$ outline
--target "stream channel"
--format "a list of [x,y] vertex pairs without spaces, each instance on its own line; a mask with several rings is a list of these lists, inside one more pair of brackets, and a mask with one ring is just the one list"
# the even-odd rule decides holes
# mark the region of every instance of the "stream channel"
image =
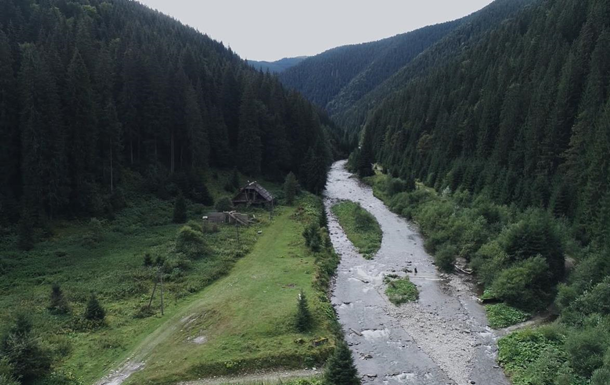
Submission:
[[[484,309],[476,300],[475,289],[468,276],[442,274],[437,271],[432,258],[424,249],[423,240],[416,227],[387,208],[382,201],[375,197],[370,187],[362,183],[345,169],[345,160],[334,163],[330,171],[325,193],[325,203],[332,242],[341,259],[332,291],[332,301],[364,384],[402,384],[435,385],[452,384],[509,385],[510,383],[496,362],[497,348],[497,336],[488,325]],[[349,200],[359,203],[377,219],[383,232],[381,249],[371,261],[364,259],[347,238],[330,208],[341,200]],[[383,278],[386,274],[408,275],[419,291],[419,301],[395,307],[387,298]],[[405,269],[414,271],[415,267],[419,273],[405,273]]]

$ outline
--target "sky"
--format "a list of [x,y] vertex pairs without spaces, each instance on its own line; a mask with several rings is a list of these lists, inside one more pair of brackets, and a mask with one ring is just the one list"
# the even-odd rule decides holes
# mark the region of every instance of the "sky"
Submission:
[[244,59],[273,61],[286,57],[311,56],[338,46],[373,41],[410,31],[426,26],[460,18],[478,10],[489,4],[492,0],[138,0],[143,4],[169,15],[193,27],[230,47]]

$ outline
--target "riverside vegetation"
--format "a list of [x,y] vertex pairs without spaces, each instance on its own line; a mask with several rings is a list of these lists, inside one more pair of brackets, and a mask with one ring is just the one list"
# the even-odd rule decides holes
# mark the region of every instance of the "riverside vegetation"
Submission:
[[337,218],[340,224],[350,241],[366,259],[372,259],[375,255],[381,246],[382,238],[382,231],[375,217],[363,208],[357,203],[349,201],[343,201],[333,206],[331,209],[333,213]]

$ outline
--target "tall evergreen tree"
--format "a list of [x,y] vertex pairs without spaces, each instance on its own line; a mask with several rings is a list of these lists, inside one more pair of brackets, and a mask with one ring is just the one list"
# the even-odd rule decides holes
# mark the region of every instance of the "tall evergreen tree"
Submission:
[[339,385],[357,385],[361,383],[349,348],[345,342],[339,341],[335,349],[335,352],[327,362],[327,367],[324,378],[326,384]]
[[238,142],[236,158],[238,167],[245,175],[254,176],[260,174],[261,170],[262,152],[259,123],[258,118],[257,101],[251,84],[248,84],[244,92],[242,98],[239,116],[239,125]]

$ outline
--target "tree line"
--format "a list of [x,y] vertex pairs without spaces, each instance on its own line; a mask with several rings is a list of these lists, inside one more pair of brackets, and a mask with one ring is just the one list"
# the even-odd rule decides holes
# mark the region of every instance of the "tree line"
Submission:
[[149,190],[162,196],[174,196],[180,189],[191,199],[206,203],[205,174],[209,168],[236,168],[246,175],[281,180],[290,170],[297,175],[306,189],[318,193],[324,188],[327,167],[339,148],[340,134],[328,117],[295,92],[287,92],[273,75],[254,70],[229,49],[195,30],[135,2],[124,0],[31,0],[5,0],[0,5],[0,199],[1,220],[12,224],[23,217],[36,224],[59,216],[102,215],[120,206],[125,188],[139,181]]

